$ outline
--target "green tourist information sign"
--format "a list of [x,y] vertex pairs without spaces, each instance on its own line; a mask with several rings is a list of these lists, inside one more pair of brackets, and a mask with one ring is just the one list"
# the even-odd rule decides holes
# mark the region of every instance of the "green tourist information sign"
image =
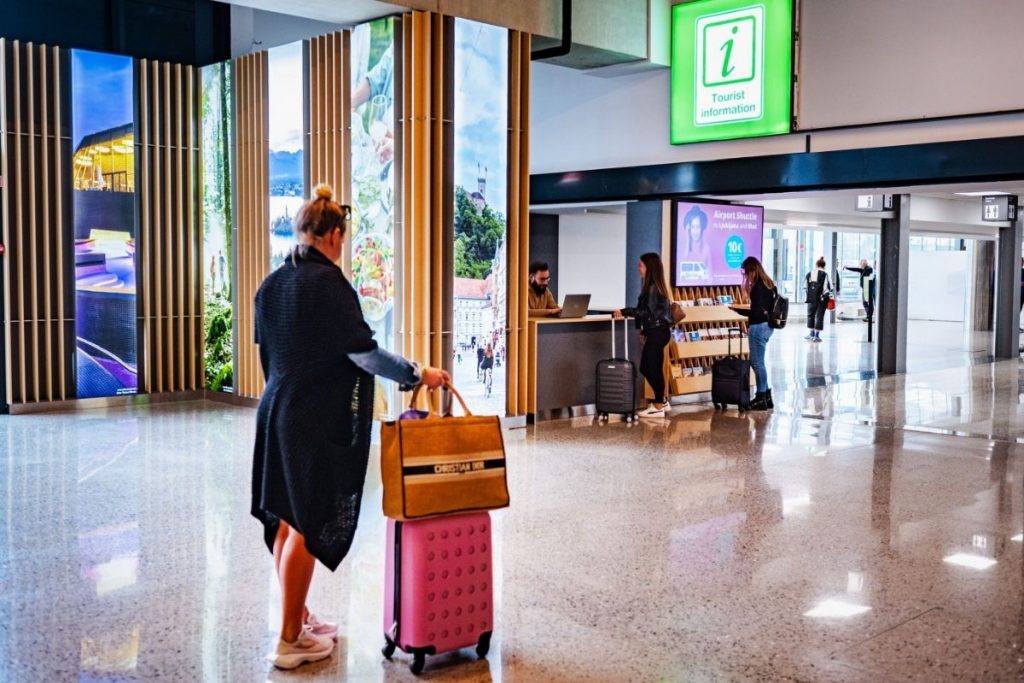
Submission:
[[791,126],[792,24],[793,0],[700,0],[673,6],[672,19],[671,110],[670,136],[673,144],[732,139],[789,133]]

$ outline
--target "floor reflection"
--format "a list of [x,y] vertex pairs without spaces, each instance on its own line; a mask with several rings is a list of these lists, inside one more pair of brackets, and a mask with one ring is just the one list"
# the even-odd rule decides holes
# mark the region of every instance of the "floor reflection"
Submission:
[[[699,403],[677,406],[669,420],[602,424],[588,418],[546,423],[507,434],[513,507],[494,514],[496,634],[488,660],[478,661],[470,651],[435,658],[423,677],[435,680],[893,680],[908,677],[1014,679],[1024,676],[1018,655],[1024,626],[1024,456],[1020,365],[1010,361],[923,372],[902,377],[779,386],[774,413],[717,412]],[[343,626],[338,648],[330,659],[292,674],[271,671],[264,661],[279,623],[276,580],[257,523],[248,516],[252,410],[198,403],[104,412],[0,418],[0,503],[0,680],[412,680],[407,659],[381,660],[384,538],[379,472],[371,466],[359,532],[350,556],[336,574],[320,571],[309,598],[314,609]],[[826,348],[810,354],[807,367],[832,369]]]

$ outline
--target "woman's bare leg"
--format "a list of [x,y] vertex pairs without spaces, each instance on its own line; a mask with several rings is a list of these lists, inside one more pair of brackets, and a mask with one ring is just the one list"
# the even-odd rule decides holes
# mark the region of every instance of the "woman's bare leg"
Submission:
[[[273,555],[274,556],[275,570],[280,582],[281,580],[281,559],[283,552],[285,542],[288,537],[288,532],[290,528],[285,522],[281,521],[275,537]],[[308,618],[309,611],[307,607],[303,608],[303,624]]]
[[[303,536],[293,528],[287,527],[287,536],[281,549],[279,571],[282,593],[282,619],[281,638],[286,642],[292,642],[297,639],[303,627],[305,616],[305,604],[315,565],[315,559],[306,549]],[[282,521],[282,526],[288,526]]]

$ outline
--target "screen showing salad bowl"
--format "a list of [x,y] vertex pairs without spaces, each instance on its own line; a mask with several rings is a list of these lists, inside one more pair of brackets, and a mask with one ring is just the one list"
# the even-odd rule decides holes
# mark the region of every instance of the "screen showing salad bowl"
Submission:
[[353,243],[352,271],[353,283],[359,297],[364,316],[368,321],[378,321],[384,318],[392,307],[394,294],[393,271],[393,243],[389,237],[377,233],[360,235]]

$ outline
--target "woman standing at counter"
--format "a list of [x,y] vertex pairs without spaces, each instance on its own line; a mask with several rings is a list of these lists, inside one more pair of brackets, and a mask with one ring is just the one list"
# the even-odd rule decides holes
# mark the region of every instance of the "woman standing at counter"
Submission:
[[614,318],[619,319],[624,317],[635,318],[640,329],[643,347],[640,366],[640,371],[650,385],[654,394],[654,400],[647,409],[639,413],[639,417],[665,417],[669,410],[663,369],[665,349],[671,336],[670,331],[672,324],[671,301],[660,256],[654,252],[641,255],[638,269],[643,284],[636,308],[626,308],[614,311]]

